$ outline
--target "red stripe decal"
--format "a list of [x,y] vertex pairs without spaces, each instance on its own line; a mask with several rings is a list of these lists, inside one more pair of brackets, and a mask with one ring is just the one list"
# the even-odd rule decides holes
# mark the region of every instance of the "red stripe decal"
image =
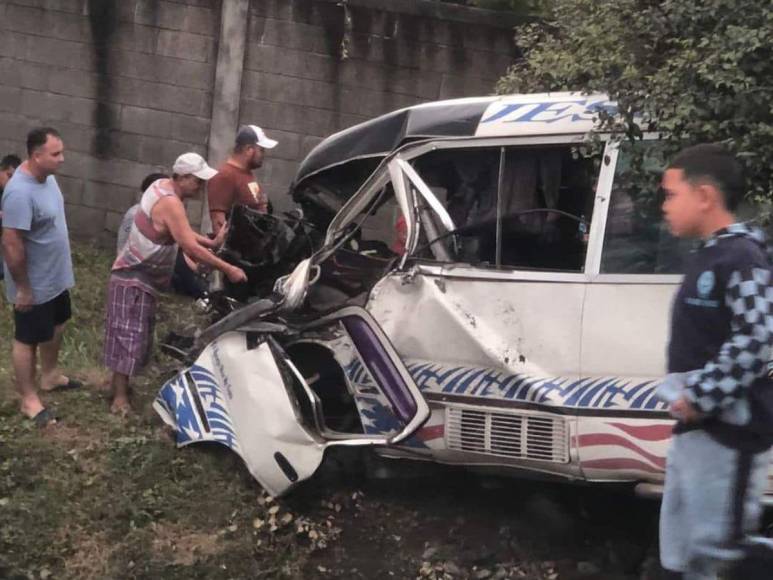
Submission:
[[580,435],[578,439],[579,447],[586,447],[604,445],[611,445],[623,447],[635,452],[661,469],[665,469],[665,465],[666,459],[655,455],[644,450],[629,440],[617,435],[602,433],[588,434]]
[[636,459],[626,458],[606,458],[584,461],[580,464],[583,469],[587,468],[615,470],[631,470],[644,471],[652,473],[660,473],[663,471]]
[[622,423],[607,423],[608,425],[613,426],[623,431],[633,437],[645,441],[661,441],[669,439],[672,433],[673,425],[669,424],[633,425]]
[[427,441],[443,437],[444,433],[444,424],[439,424],[441,425],[429,426],[423,428],[417,432],[417,437],[423,441]]

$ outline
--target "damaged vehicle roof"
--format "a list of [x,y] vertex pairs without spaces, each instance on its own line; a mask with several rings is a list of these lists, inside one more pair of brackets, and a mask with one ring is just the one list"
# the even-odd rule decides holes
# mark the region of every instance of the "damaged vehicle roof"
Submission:
[[593,118],[601,109],[614,113],[617,107],[604,95],[583,95],[579,93],[547,93],[543,94],[497,96],[457,99],[426,103],[398,110],[346,129],[327,138],[311,151],[301,163],[291,189],[296,189],[307,179],[332,167],[351,161],[366,158],[383,158],[407,142],[426,138],[487,136],[502,134],[501,123],[520,123],[519,131],[538,134],[585,133],[593,128]]

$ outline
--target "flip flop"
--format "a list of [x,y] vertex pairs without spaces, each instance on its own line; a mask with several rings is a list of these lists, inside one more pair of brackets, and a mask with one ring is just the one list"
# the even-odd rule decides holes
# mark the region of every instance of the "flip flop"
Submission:
[[42,429],[46,427],[51,424],[55,424],[58,422],[58,418],[47,408],[43,408],[40,412],[29,420],[33,421],[38,428]]
[[45,390],[46,392],[63,391],[70,390],[79,389],[83,387],[83,383],[77,380],[68,378],[68,382],[64,384],[60,385],[55,385],[53,388]]

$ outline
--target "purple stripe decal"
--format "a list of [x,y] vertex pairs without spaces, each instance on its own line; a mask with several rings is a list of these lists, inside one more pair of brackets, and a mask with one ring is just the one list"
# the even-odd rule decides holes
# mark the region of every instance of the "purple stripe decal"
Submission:
[[395,412],[402,422],[407,423],[415,416],[417,410],[416,402],[410,394],[406,382],[372,330],[364,320],[355,316],[349,316],[342,319],[342,323],[352,339],[371,375],[387,397]]

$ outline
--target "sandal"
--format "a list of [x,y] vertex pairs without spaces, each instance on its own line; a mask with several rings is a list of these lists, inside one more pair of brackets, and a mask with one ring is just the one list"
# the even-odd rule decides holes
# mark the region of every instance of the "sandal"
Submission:
[[30,418],[38,428],[42,429],[52,424],[56,424],[59,420],[48,408],[44,408],[33,417]]
[[60,385],[56,385],[50,389],[44,389],[45,392],[50,392],[71,390],[83,388],[83,383],[77,380],[68,378],[67,383]]

